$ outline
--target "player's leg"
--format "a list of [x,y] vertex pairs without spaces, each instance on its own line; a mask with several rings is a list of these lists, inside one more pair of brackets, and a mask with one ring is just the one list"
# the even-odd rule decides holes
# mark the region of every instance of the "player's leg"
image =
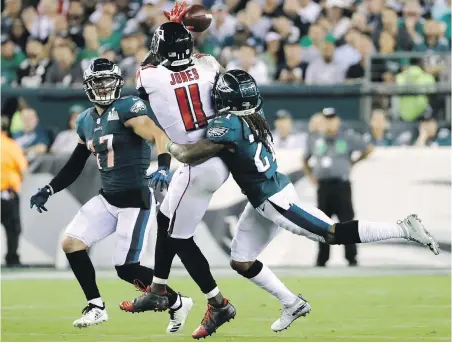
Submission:
[[115,231],[117,219],[107,210],[105,204],[100,195],[93,198],[82,207],[68,226],[66,230],[66,235],[62,242],[62,247],[65,252],[71,268],[83,291],[88,302],[88,306],[84,307],[82,316],[72,324],[77,327],[85,327],[107,321],[108,317],[103,300],[100,295],[96,282],[95,270],[88,254],[87,249],[93,244],[103,239]]
[[[352,195],[350,182],[342,182],[337,185],[338,190],[337,194],[338,196],[338,200],[335,205],[336,205],[336,214],[340,222],[344,222],[349,221],[354,219],[354,211],[352,201]],[[345,257],[349,264],[349,266],[357,266],[357,247],[355,243],[351,244],[347,244],[344,246],[345,252]]]
[[277,234],[280,230],[277,225],[262,216],[248,203],[238,222],[236,235],[234,236],[231,249],[231,267],[241,275],[249,280],[275,297],[281,302],[283,309],[280,317],[272,326],[272,331],[280,331],[288,328],[294,320],[309,313],[311,307],[306,301],[289,290],[267,266],[257,259],[258,255],[262,252]]
[[[156,205],[154,197],[152,196],[150,209],[129,208],[125,209],[116,209],[118,212],[118,221],[116,229],[116,241],[114,253],[114,263],[119,277],[125,281],[133,284],[144,293],[151,287],[154,271],[150,268],[140,264],[142,254],[146,249],[150,229],[155,216]],[[170,310],[170,318],[171,326],[168,332],[176,332],[182,329],[189,311],[190,311],[193,303],[191,298],[183,297],[168,286],[168,298]],[[120,304],[120,309],[130,312],[142,312],[139,308],[135,308],[134,302],[129,301],[125,301]]]
[[[331,189],[330,184],[325,182],[319,181],[317,192],[317,207],[322,211],[329,217],[331,218],[333,214],[333,209],[335,200],[334,197],[331,197]],[[320,267],[325,267],[328,260],[330,256],[330,245],[321,242],[318,244],[319,248],[316,265]]]
[[422,224],[416,215],[411,215],[403,220],[396,223],[384,222],[375,222],[360,220],[355,220],[341,223],[333,224],[330,218],[318,209],[311,206],[300,203],[292,183],[285,188],[267,200],[272,205],[265,208],[257,208],[260,213],[280,226],[296,234],[305,236],[311,240],[333,244],[367,243],[397,238],[401,238],[414,241],[429,247],[435,254],[439,253],[438,245],[430,234]]

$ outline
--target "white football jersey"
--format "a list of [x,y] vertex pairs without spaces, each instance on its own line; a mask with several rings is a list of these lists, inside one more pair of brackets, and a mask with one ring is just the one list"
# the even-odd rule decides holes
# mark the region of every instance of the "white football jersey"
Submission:
[[205,136],[207,121],[202,120],[215,114],[212,104],[211,94],[215,78],[220,69],[220,65],[211,55],[203,54],[193,54],[193,65],[180,72],[174,72],[163,66],[142,66],[137,72],[137,89],[143,87],[148,94],[151,107],[159,123],[173,142],[180,144],[193,144]]

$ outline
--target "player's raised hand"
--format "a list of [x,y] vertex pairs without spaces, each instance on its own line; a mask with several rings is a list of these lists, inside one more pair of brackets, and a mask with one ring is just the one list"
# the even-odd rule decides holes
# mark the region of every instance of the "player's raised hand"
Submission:
[[47,210],[45,206],[44,206],[48,199],[52,193],[52,192],[49,186],[45,186],[45,187],[38,189],[38,192],[30,198],[30,206],[31,210],[35,205],[37,210],[40,214],[43,211],[47,212]]
[[[176,0],[174,7],[169,12],[167,11],[163,11],[164,14],[168,20],[172,22],[176,22],[182,24],[183,19],[186,13],[190,10],[191,6],[187,6],[186,2],[184,1],[183,1],[179,4]],[[187,29],[191,31],[193,28],[192,26],[188,26]]]

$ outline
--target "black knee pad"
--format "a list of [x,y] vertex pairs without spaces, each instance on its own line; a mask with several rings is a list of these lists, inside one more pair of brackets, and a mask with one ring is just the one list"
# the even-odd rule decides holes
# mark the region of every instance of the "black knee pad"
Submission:
[[115,267],[118,277],[123,280],[130,283],[133,283],[134,279],[138,278],[137,277],[137,273],[140,268],[140,264],[139,262],[137,263],[132,263],[116,266]]
[[334,240],[334,244],[346,244],[359,243],[361,242],[359,236],[358,227],[358,223],[357,219],[352,221],[349,221],[335,224]]
[[263,267],[263,264],[258,260],[256,260],[247,270],[243,271],[235,269],[233,265],[233,261],[231,262],[231,266],[236,272],[244,277],[249,279],[253,278],[258,275],[261,271]]

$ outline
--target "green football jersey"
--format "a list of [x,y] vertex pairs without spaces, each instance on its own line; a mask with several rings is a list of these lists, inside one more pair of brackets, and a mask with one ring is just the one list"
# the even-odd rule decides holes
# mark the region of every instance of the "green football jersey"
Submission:
[[115,192],[142,188],[147,187],[147,183],[144,179],[145,173],[150,164],[151,146],[131,129],[123,125],[127,120],[138,116],[147,115],[146,105],[140,98],[133,96],[126,96],[116,100],[99,116],[94,106],[81,113],[77,120],[76,130],[81,139],[87,144],[87,148],[96,155],[99,170],[101,174],[102,190],[106,192]]
[[236,115],[229,114],[215,119],[209,122],[207,131],[206,138],[214,142],[232,145],[234,148],[228,149],[224,149],[219,155],[225,163],[237,183],[254,207],[258,207],[267,199],[284,188],[290,182],[287,176],[277,172],[277,163],[274,151],[270,151],[260,142],[256,142],[247,124]]

